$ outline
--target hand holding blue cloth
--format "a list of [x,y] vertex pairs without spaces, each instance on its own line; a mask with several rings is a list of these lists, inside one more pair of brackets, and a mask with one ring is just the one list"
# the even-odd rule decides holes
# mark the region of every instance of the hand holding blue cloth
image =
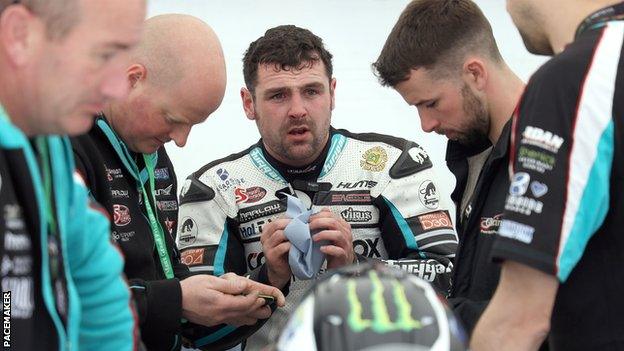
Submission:
[[326,243],[322,242],[313,242],[312,237],[316,232],[310,233],[309,222],[310,217],[319,211],[313,210],[308,210],[298,198],[286,194],[287,198],[287,208],[286,217],[293,219],[284,230],[286,236],[291,243],[291,247],[289,253],[289,264],[293,273],[296,278],[304,280],[311,279],[318,273],[325,259],[325,254],[320,251],[320,247]]

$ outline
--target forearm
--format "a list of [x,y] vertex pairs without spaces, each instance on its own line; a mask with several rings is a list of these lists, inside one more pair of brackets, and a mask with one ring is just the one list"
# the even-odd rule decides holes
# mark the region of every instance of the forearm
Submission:
[[547,335],[550,327],[550,318],[558,285],[557,280],[551,276],[524,265],[511,261],[505,261],[503,265],[500,282],[496,292],[490,304],[479,321],[471,339],[471,349],[475,351],[498,350],[524,351],[537,350]]

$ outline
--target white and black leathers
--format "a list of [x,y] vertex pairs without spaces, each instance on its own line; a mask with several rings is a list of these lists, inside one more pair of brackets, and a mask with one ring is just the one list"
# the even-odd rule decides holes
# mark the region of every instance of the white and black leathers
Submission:
[[[264,151],[261,141],[242,152],[210,163],[188,177],[181,190],[178,234],[177,242],[182,254],[182,261],[190,266],[191,271],[220,275],[227,272],[261,275],[265,274],[263,253],[259,239],[263,225],[284,214],[287,205],[281,193],[294,193],[305,203],[315,208],[327,207],[351,224],[354,248],[358,256],[379,259],[407,270],[431,282],[440,292],[448,291],[453,259],[457,245],[457,237],[449,216],[450,200],[439,194],[430,158],[420,145],[403,139],[377,134],[356,134],[332,128],[329,142],[318,161],[303,169],[287,170]],[[293,305],[311,281],[292,281],[285,309],[278,309],[264,327],[249,340],[248,347],[262,346],[275,338]]]

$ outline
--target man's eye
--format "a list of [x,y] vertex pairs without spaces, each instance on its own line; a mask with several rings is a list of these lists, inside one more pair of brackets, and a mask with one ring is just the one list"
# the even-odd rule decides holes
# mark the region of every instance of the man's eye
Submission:
[[310,96],[317,95],[319,92],[315,89],[308,89],[304,92],[308,95],[312,95]]
[[271,96],[270,95],[270,99],[275,100],[280,100],[284,98],[285,96],[285,94],[283,93],[277,93],[275,94]]
[[103,52],[105,53],[101,53],[98,55],[100,60],[104,62],[106,62],[110,60],[114,57],[116,53],[114,52]]
[[430,102],[425,105],[428,108],[433,108],[437,106],[437,100],[435,100]]

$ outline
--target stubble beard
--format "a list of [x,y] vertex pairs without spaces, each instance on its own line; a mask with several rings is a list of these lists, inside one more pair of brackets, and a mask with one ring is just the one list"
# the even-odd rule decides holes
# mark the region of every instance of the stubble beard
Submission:
[[456,140],[461,144],[467,146],[476,146],[488,142],[488,137],[490,126],[490,117],[483,103],[472,93],[467,85],[464,85],[461,92],[463,100],[463,109],[466,116],[471,116],[469,123],[467,126],[466,131]]

